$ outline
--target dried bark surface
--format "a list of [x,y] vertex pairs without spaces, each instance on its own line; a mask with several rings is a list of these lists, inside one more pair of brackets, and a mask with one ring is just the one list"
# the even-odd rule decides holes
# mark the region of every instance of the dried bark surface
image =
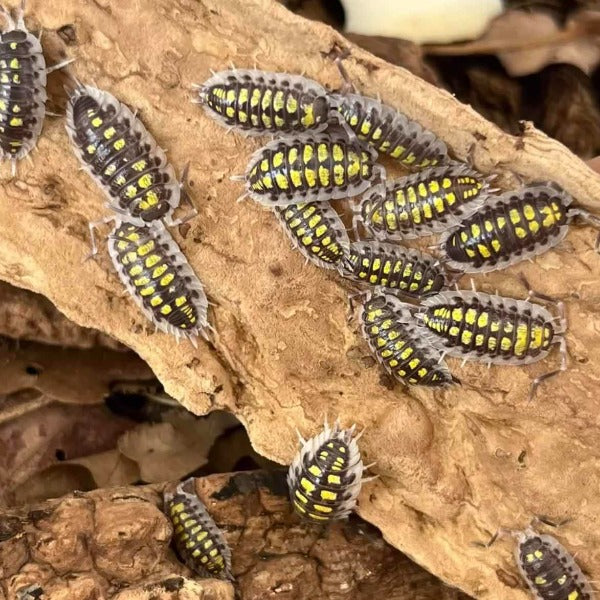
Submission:
[[95,346],[101,346],[116,350],[127,350],[124,346],[106,335],[92,329],[84,328],[77,325],[60,313],[56,308],[47,298],[24,289],[17,288],[4,282],[0,282],[0,335],[15,339],[39,342],[49,344],[81,348],[91,348]]
[[[194,579],[194,575],[179,562],[169,546],[172,533],[171,524],[162,512],[161,486],[102,490],[74,495],[9,512],[0,512],[0,598],[13,599],[25,587],[39,585],[51,600],[87,600],[93,598],[121,600],[184,600],[195,598],[206,600],[234,599],[229,583]],[[384,543],[378,530],[357,518],[326,529],[301,524],[290,510],[283,472],[255,472],[215,475],[197,480],[197,491],[217,523],[224,531],[233,553],[233,569],[240,600],[308,600],[312,598],[366,600],[378,597],[394,600],[417,598],[421,600],[460,600],[466,598],[459,591],[448,588],[392,547]]]
[[[367,462],[376,460],[379,479],[366,485],[360,497],[360,514],[380,528],[386,539],[437,575],[482,599],[523,600],[528,596],[518,582],[510,541],[501,541],[485,552],[471,543],[485,540],[500,526],[523,527],[535,513],[574,519],[557,534],[596,581],[600,578],[600,495],[600,382],[598,291],[599,260],[593,250],[594,231],[573,227],[566,244],[529,264],[477,279],[478,289],[525,297],[518,275],[522,271],[539,291],[565,298],[569,319],[570,370],[543,387],[535,403],[527,401],[531,379],[553,367],[556,357],[526,368],[493,368],[450,361],[463,386],[442,393],[386,387],[377,368],[366,369],[362,357],[368,352],[354,325],[346,324],[347,290],[335,276],[306,265],[291,249],[272,216],[251,202],[235,203],[241,189],[228,176],[243,172],[248,157],[261,142],[228,135],[186,100],[191,84],[230,64],[305,73],[334,88],[340,84],[335,66],[320,54],[349,43],[327,26],[300,19],[269,0],[139,0],[134,3],[30,0],[30,25],[43,24],[50,61],[59,59],[63,50],[77,58],[75,71],[83,81],[93,81],[135,107],[179,171],[191,160],[191,195],[200,214],[176,238],[206,287],[213,303],[214,344],[200,343],[198,349],[151,331],[113,273],[107,256],[81,264],[89,248],[86,223],[105,215],[102,196],[71,154],[61,120],[47,120],[33,168],[23,163],[18,180],[3,177],[0,199],[0,278],[48,297],[62,312],[84,327],[95,327],[133,348],[147,361],[170,393],[196,414],[223,407],[233,411],[245,424],[255,448],[269,458],[287,464],[297,449],[295,427],[305,435],[316,433],[326,413],[368,428],[361,442]],[[507,135],[447,93],[353,46],[346,66],[360,89],[400,108],[446,140],[456,156],[464,158],[473,146],[473,161],[484,172],[499,172],[501,186],[515,185],[514,172],[528,180],[555,179],[588,208],[599,210],[600,177],[558,143],[525,123],[521,137]],[[60,74],[52,74],[52,105],[61,104]]]

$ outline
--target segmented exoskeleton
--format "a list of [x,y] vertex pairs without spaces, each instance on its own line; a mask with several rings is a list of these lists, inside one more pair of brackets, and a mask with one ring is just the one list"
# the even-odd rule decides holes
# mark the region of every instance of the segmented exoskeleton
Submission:
[[10,159],[12,163],[12,171],[15,175],[17,161],[25,157],[36,145],[43,126],[46,110],[45,105],[47,98],[46,88],[47,74],[73,61],[67,60],[47,69],[40,40],[29,32],[24,23],[25,0],[23,0],[17,18],[13,19],[9,12],[0,6],[0,14],[7,22],[7,27],[0,35],[0,160]]
[[108,92],[89,86],[79,84],[70,95],[67,110],[67,131],[76,154],[86,170],[103,190],[108,198],[108,207],[133,224],[144,225],[161,220],[173,225],[172,214],[179,204],[181,195],[181,183],[176,179],[174,169],[168,162],[165,154],[138,118],[123,104]]
[[426,296],[440,291],[446,284],[446,274],[439,261],[432,256],[414,249],[403,247],[395,244],[383,243],[375,241],[363,241],[350,244],[350,248],[340,266],[340,272],[343,277],[359,282],[390,289],[414,297]]
[[386,154],[412,169],[418,169],[439,164],[448,160],[448,151],[445,143],[434,134],[399,111],[376,100],[357,94],[331,94],[331,104],[337,109],[343,120],[361,141],[366,142],[382,154]]
[[291,501],[295,512],[303,518],[318,524],[324,524],[347,517],[354,508],[363,482],[362,476],[364,468],[357,443],[358,437],[354,437],[355,426],[343,430],[337,420],[331,429],[326,422],[323,431],[316,436],[307,440],[301,439],[302,447],[294,459],[289,469],[287,479]]
[[[559,344],[561,352],[561,365],[559,369],[538,377],[532,385],[532,395],[540,382],[566,368],[566,341],[564,337],[566,322],[563,303],[558,302],[559,321],[544,307],[531,302],[478,292],[460,291],[445,291],[425,299],[415,315],[423,323],[420,327],[423,337],[446,354],[469,360],[480,360],[491,364],[524,365],[538,361],[547,355],[553,344]],[[529,297],[536,297],[532,291]],[[544,300],[550,299],[538,296]]]
[[531,527],[534,522],[540,522],[555,526],[557,525],[536,517],[525,530],[513,530],[501,529],[496,532],[490,541],[482,546],[489,548],[498,538],[510,535],[516,539],[517,543],[514,554],[517,566],[530,591],[537,600],[594,600],[596,595],[592,587],[573,557],[560,543],[556,538],[546,534],[540,534]]
[[443,359],[442,351],[428,343],[423,337],[409,309],[394,295],[379,291],[374,293],[368,292],[361,310],[360,317],[363,334],[373,354],[391,375],[401,382],[410,385],[420,385],[438,387],[456,383]]
[[465,272],[484,272],[508,267],[521,261],[541,254],[558,244],[566,236],[569,225],[576,216],[595,227],[600,227],[600,218],[573,204],[572,197],[554,183],[549,182],[542,184],[532,184],[515,191],[507,192],[491,200],[455,228],[442,235],[440,245],[445,262],[452,269]]
[[549,535],[541,535],[529,528],[524,531],[516,533],[517,540],[516,557],[518,568],[530,589],[538,600],[592,600],[596,597],[591,586],[572,556],[555,538]]
[[225,126],[237,129],[249,135],[262,135],[270,133],[281,134],[297,133],[305,131],[321,131],[326,128],[330,109],[329,105],[328,92],[318,83],[302,76],[256,70],[233,69],[216,73],[198,88],[197,103],[201,104],[209,115]]
[[429,168],[404,178],[388,181],[385,186],[377,186],[368,191],[356,205],[353,226],[356,231],[360,224],[372,235],[379,239],[397,240],[429,235],[443,231],[456,225],[482,207],[487,195],[492,191],[489,186],[490,178],[482,175],[466,165],[453,164],[445,166]]
[[325,202],[311,202],[279,207],[274,207],[273,211],[277,216],[283,228],[295,247],[310,261],[322,268],[336,268],[347,254],[350,245],[350,241],[344,224],[332,206]]
[[159,225],[144,227],[118,221],[109,237],[108,250],[119,276],[133,298],[145,315],[159,329],[178,337],[187,337],[195,344],[195,336],[203,334],[207,325],[207,299],[202,285],[168,231]]
[[356,141],[350,142],[342,136],[306,135],[275,140],[258,150],[251,158],[245,176],[232,178],[245,181],[247,195],[262,204],[269,206],[284,206],[305,202],[323,201],[354,196],[363,192],[376,180],[381,180],[384,176],[384,169],[375,163],[376,154],[370,150],[366,150]]
[[[170,518],[174,528],[174,540],[179,555],[189,568],[202,577],[214,577],[226,579],[232,579],[231,566],[231,551],[222,533],[208,512],[205,506],[193,491],[194,478],[190,478],[178,485],[174,493],[165,492],[164,497],[165,511]],[[185,487],[193,489],[188,492]]]

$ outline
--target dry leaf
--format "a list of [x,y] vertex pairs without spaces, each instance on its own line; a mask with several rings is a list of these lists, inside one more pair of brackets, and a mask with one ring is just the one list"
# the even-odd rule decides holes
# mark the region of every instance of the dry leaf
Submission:
[[132,426],[131,421],[113,415],[102,407],[86,407],[54,404],[33,411],[0,425],[0,503],[13,503],[12,492],[14,488],[30,479],[36,473],[56,463],[61,459],[70,459],[83,455],[94,454],[114,447],[118,438],[124,430]]
[[126,456],[138,464],[142,480],[146,482],[156,482],[181,478],[207,463],[209,452],[216,438],[233,425],[238,425],[238,421],[230,415],[219,411],[202,418],[180,411],[173,411],[165,416],[165,422],[157,424],[143,424],[123,434],[118,443],[119,450]]
[[15,487],[13,491],[13,504],[17,506],[53,498],[57,498],[70,493],[74,490],[83,491],[89,491],[96,487],[95,481],[89,469],[84,466],[76,464],[60,463],[48,467],[34,474],[26,481]]
[[134,483],[140,481],[140,470],[136,462],[123,455],[117,448],[109,451],[79,458],[64,464],[72,464],[81,465],[88,468],[98,488],[112,487]]

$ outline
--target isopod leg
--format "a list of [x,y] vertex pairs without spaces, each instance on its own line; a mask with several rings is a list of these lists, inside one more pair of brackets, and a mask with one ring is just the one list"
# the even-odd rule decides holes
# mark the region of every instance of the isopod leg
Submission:
[[179,184],[182,199],[190,206],[190,212],[183,217],[175,220],[170,219],[166,221],[169,226],[178,226],[187,222],[196,216],[197,216],[198,212],[192,201],[191,197],[187,191],[186,186],[188,182],[188,178],[190,163],[188,162],[185,166],[182,173]]
[[348,294],[348,303],[347,322],[350,322],[352,320],[355,310],[356,299],[360,297],[366,298],[370,292],[367,291],[360,291]]
[[551,520],[547,516],[543,515],[535,515],[532,519],[529,526],[531,528],[541,523],[549,526],[555,528],[561,527],[572,520],[571,518],[567,518],[559,521]]
[[46,74],[50,74],[54,71],[61,69],[75,61],[75,58],[70,58],[72,59],[67,59],[56,64],[52,66],[46,68]]
[[344,83],[340,91],[343,93],[358,93],[357,89],[350,77],[342,61],[350,55],[349,49],[342,49],[337,46],[335,46],[329,54],[329,58],[335,63],[342,78]]
[[3,7],[5,6],[0,5],[0,16],[4,17],[7,22],[7,26],[5,30],[4,31],[15,29],[16,25],[16,24],[12,16],[8,10]]
[[541,383],[562,372],[567,370],[567,352],[566,339],[562,336],[559,343],[560,345],[561,363],[559,368],[537,377],[532,383],[529,396],[529,400],[532,401],[535,396],[537,388]]
[[490,548],[497,540],[507,536],[516,536],[519,532],[512,530],[504,528],[500,528],[493,534],[489,541],[485,543],[479,542],[474,542],[474,545],[485,548]]
[[91,243],[91,252],[84,258],[84,262],[96,256],[98,252],[98,248],[96,243],[95,230],[99,228],[99,226],[112,222],[115,222],[119,220],[118,217],[111,215],[99,220],[89,223],[88,227],[89,227]]
[[368,147],[368,145],[360,140],[357,136],[355,132],[350,126],[339,112],[335,108],[330,111],[329,116],[332,125],[334,123],[340,127],[343,131],[348,140],[352,143],[356,143],[362,147]]
[[[597,229],[600,229],[600,217],[594,214],[587,210],[580,207],[575,207],[569,211],[569,214],[577,217],[587,224]],[[600,253],[600,232],[596,239],[595,246],[596,253]]]

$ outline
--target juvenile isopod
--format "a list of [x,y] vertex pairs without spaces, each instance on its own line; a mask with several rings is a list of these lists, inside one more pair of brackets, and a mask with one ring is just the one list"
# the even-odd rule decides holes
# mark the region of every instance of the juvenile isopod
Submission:
[[66,60],[47,69],[39,38],[30,33],[24,23],[25,0],[23,0],[15,20],[4,8],[0,7],[0,13],[7,22],[7,27],[0,34],[0,156],[2,160],[10,159],[12,163],[12,173],[15,174],[17,161],[27,156],[36,145],[43,126],[46,110],[45,104],[47,100],[46,84],[48,74],[69,64],[73,60]]
[[600,229],[600,218],[573,203],[573,198],[553,182],[541,184],[532,184],[491,199],[456,227],[444,233],[439,240],[445,264],[455,271],[472,272],[485,272],[508,267],[519,262],[539,255],[560,243],[567,234],[570,223],[577,218]]
[[287,479],[291,501],[295,512],[303,518],[317,524],[324,524],[346,518],[354,508],[363,482],[363,470],[365,469],[357,443],[359,436],[355,436],[355,425],[348,429],[342,429],[338,419],[330,429],[326,421],[323,431],[316,436],[307,440],[301,439],[302,446],[289,468]]
[[306,131],[318,132],[326,128],[330,110],[328,93],[319,83],[302,76],[256,70],[232,69],[216,73],[202,84],[198,85],[196,102],[203,106],[208,114],[224,126],[238,130],[249,135],[280,134],[300,133]]
[[246,192],[243,197],[247,195],[261,204],[269,206],[283,206],[305,202],[324,201],[355,196],[363,192],[375,182],[381,180],[384,176],[383,168],[375,164],[376,154],[364,148],[356,141],[350,141],[342,136],[330,136],[323,134],[305,135],[274,140],[253,154],[249,162],[245,176],[235,178],[245,182]]
[[190,478],[179,484],[174,492],[165,492],[164,497],[165,511],[173,524],[175,544],[178,552],[183,561],[195,572],[202,577],[215,577],[225,579],[232,579],[231,551],[221,531],[216,524],[205,506],[196,494],[185,488],[193,488],[195,478]]

